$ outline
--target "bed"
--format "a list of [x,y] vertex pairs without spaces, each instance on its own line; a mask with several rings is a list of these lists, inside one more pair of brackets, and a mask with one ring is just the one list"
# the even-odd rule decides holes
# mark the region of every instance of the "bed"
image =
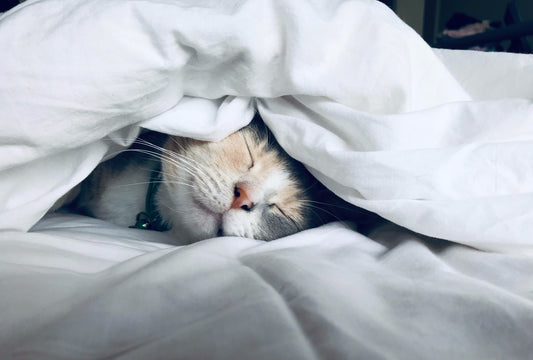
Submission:
[[[529,359],[533,348],[533,56],[433,49],[383,4],[368,0],[338,1],[271,0],[229,1],[149,0],[28,0],[0,17],[0,359]],[[364,236],[354,224],[336,222],[270,242],[224,236],[185,246],[168,246],[168,234],[118,227],[100,220],[67,213],[46,214],[56,201],[89,174],[102,161],[128,146],[143,128],[206,140],[218,140],[247,124],[257,110],[286,151],[307,166],[314,176],[340,197],[388,220]]]

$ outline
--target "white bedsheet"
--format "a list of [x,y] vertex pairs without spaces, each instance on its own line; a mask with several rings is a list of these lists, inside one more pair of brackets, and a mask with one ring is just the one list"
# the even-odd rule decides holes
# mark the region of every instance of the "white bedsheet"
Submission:
[[33,233],[4,233],[0,241],[0,282],[3,291],[0,297],[0,359],[12,359],[278,359],[529,359],[532,349],[531,330],[533,326],[533,257],[492,253],[456,246],[433,252],[412,234],[395,229],[382,229],[375,236],[383,245],[367,238],[337,223],[269,243],[230,237],[204,241],[192,246],[176,247],[138,241],[162,234],[109,226],[98,220],[70,216],[54,216],[40,223]]
[[[533,56],[434,50],[382,4],[369,0],[339,1],[270,0],[231,1],[115,0],[29,0],[0,18],[0,358],[80,359],[116,358],[328,358],[528,358],[533,351],[532,263],[533,239]],[[439,252],[414,239],[421,237],[400,228],[383,229],[374,234],[385,246],[336,223],[267,244],[246,239],[218,238],[180,249],[162,244],[165,234],[117,228],[94,219],[63,215],[41,218],[55,201],[88,174],[106,156],[131,143],[141,127],[216,141],[248,123],[257,108],[286,151],[306,164],[316,176],[341,197],[416,232],[489,251],[454,245]]]

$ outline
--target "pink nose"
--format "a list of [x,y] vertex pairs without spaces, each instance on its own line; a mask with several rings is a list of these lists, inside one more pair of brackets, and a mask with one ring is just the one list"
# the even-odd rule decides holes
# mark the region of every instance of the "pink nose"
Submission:
[[234,193],[234,199],[231,205],[231,209],[238,209],[240,208],[247,211],[251,210],[254,204],[250,198],[250,189],[248,185],[244,183],[240,183],[235,186]]

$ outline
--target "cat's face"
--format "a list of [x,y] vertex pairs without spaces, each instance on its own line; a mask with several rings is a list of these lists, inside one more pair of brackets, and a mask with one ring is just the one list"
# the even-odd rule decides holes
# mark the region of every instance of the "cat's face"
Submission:
[[177,237],[184,242],[192,242],[221,235],[228,236],[232,235],[265,240],[270,240],[285,236],[312,226],[313,217],[310,208],[310,196],[307,190],[310,175],[304,170],[302,165],[289,157],[273,140],[272,136],[263,125],[252,124],[218,142],[206,142],[177,137],[170,137],[165,146],[162,164],[163,181],[156,200],[160,212],[164,219],[168,220]]

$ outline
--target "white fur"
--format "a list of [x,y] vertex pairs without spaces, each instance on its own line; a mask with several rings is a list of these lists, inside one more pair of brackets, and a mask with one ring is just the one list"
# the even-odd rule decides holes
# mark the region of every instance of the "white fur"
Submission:
[[287,172],[281,169],[272,172],[264,181],[263,186],[263,191],[269,196],[276,193],[285,186],[289,181],[289,176]]
[[146,194],[148,187],[149,175],[149,171],[139,171],[139,169],[132,167],[128,167],[120,176],[110,179],[101,196],[101,200],[97,202],[92,210],[95,216],[100,218],[107,219],[116,224],[123,226],[131,226],[135,224],[137,214],[145,210],[145,204]]

